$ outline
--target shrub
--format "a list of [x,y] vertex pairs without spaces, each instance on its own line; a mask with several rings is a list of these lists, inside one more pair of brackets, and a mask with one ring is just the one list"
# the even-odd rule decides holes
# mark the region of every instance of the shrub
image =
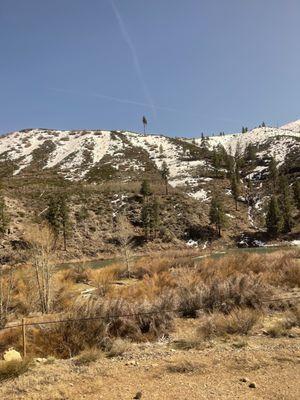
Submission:
[[14,361],[0,361],[0,382],[10,379],[11,379],[15,378],[24,373],[27,371],[30,365],[30,361],[28,360],[16,361],[12,360]]
[[129,343],[121,339],[117,339],[113,341],[107,353],[107,356],[111,358],[123,355],[129,348]]
[[300,267],[297,258],[300,255],[297,249],[292,251],[278,251],[267,254],[259,254],[247,253],[231,255],[227,255],[217,260],[210,257],[200,260],[197,270],[199,274],[205,283],[209,283],[213,280],[223,280],[228,278],[233,275],[250,273],[254,276],[259,276],[262,282],[275,286],[282,286],[293,287],[300,286]]
[[260,278],[250,275],[241,274],[223,279],[216,279],[209,283],[205,284],[196,280],[181,284],[177,290],[179,308],[183,317],[197,317],[201,311],[220,311],[224,313],[228,313],[237,307],[261,308],[263,304],[263,300],[271,290],[266,285],[261,282]]
[[180,286],[177,293],[178,299],[178,306],[180,313],[182,317],[195,318],[197,317],[200,309],[203,308],[204,302],[205,297],[207,292],[207,288],[203,285],[198,284],[195,282],[182,286]]
[[235,349],[240,349],[245,347],[249,344],[248,343],[247,341],[243,339],[239,339],[232,343],[232,347],[237,348]]
[[169,365],[167,368],[168,372],[175,373],[193,373],[198,372],[202,370],[203,366],[197,363],[194,363],[190,361],[186,360],[181,360],[183,361],[180,361],[175,364]]
[[203,342],[199,339],[199,337],[195,337],[190,338],[185,338],[177,340],[172,343],[173,347],[179,350],[184,350],[199,349],[201,346]]
[[266,329],[266,333],[270,336],[274,338],[282,337],[283,336],[287,336],[288,332],[288,327],[287,329],[286,321],[282,320],[278,321],[275,322],[277,323],[274,323],[269,327]]
[[267,334],[274,338],[275,338],[288,335],[290,329],[294,327],[299,327],[300,325],[300,306],[298,306],[287,312],[283,318],[279,320],[276,320],[271,326],[266,329]]
[[82,266],[77,266],[74,268],[70,268],[63,272],[63,275],[62,280],[66,281],[70,281],[74,283],[85,283],[89,281],[90,273],[90,271],[86,269]]
[[288,316],[289,323],[291,327],[300,327],[300,305],[294,307],[290,312]]
[[96,361],[103,356],[103,355],[102,351],[96,348],[90,348],[83,350],[76,358],[74,361],[75,364],[79,366],[83,365],[87,365],[91,363]]
[[47,354],[51,349],[51,354],[59,356],[63,358],[72,357],[85,349],[94,347],[106,350],[108,341],[114,338],[125,338],[138,341],[153,340],[168,334],[172,327],[173,317],[172,313],[164,310],[172,308],[170,304],[172,297],[165,295],[151,302],[141,299],[132,303],[127,300],[119,299],[83,298],[76,304],[69,314],[68,318],[77,320],[61,324],[45,325],[30,331],[29,337],[35,345],[35,349],[41,354]]
[[107,295],[112,289],[112,284],[115,278],[116,274],[116,272],[114,268],[109,267],[103,269],[92,271],[90,274],[92,286],[93,284],[97,289],[97,293],[98,295],[103,297]]
[[257,310],[243,309],[235,309],[226,315],[219,313],[215,313],[209,316],[205,316],[202,321],[198,331],[199,336],[205,339],[210,339],[216,337],[227,335],[236,334],[247,335],[249,332],[258,321],[260,314]]
[[243,307],[260,308],[263,304],[263,300],[271,291],[271,289],[262,283],[261,279],[252,275],[241,274],[239,275],[235,275],[226,279],[213,281],[209,287],[205,297],[203,300],[203,304],[205,309],[210,311],[219,310],[225,313],[228,313],[236,307]]

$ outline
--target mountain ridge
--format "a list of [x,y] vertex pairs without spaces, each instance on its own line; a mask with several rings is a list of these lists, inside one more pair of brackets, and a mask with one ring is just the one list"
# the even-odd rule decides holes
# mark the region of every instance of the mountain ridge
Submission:
[[[271,157],[276,159],[280,174],[285,174],[291,186],[300,176],[300,132],[279,128],[261,127],[245,133],[195,138],[176,138],[155,134],[143,134],[127,131],[26,129],[0,137],[0,170],[8,212],[11,220],[10,235],[4,238],[4,248],[13,250],[16,243],[22,242],[26,227],[33,223],[45,223],[44,215],[50,197],[62,192],[68,199],[73,230],[69,242],[68,257],[94,257],[104,252],[114,252],[118,247],[114,238],[118,214],[125,214],[131,224],[139,243],[156,248],[175,246],[197,245],[206,246],[207,241],[214,243],[219,241],[210,225],[209,214],[211,198],[216,194],[222,199],[227,219],[227,227],[220,242],[232,245],[245,242],[245,237],[253,237],[256,241],[265,240],[265,216],[273,185],[268,178]],[[148,178],[153,196],[157,197],[160,204],[161,231],[153,243],[145,243],[142,229],[141,212],[143,201],[139,191],[141,182]],[[232,192],[229,167],[226,161],[229,153],[234,158],[242,158],[244,162],[240,166],[240,192],[237,208]],[[299,235],[299,215],[294,211],[295,227],[285,240],[297,239]],[[164,162],[170,170],[167,185],[168,195],[160,171]],[[216,154],[222,154],[223,161],[216,166]],[[294,123],[293,128],[297,130],[298,123]],[[248,154],[252,148],[253,155]]]
[[[158,134],[144,134],[128,131],[88,130],[53,130],[36,128],[13,132],[0,137],[0,164],[4,162],[10,162],[13,169],[12,175],[17,175],[27,170],[34,160],[40,158],[40,165],[43,170],[56,168],[58,174],[60,173],[70,180],[76,180],[85,179],[92,168],[102,163],[107,165],[109,156],[114,159],[114,163],[110,163],[113,168],[117,169],[123,164],[130,168],[144,170],[145,166],[140,161],[137,152],[144,151],[144,156],[153,161],[157,169],[160,168],[163,160],[170,164],[171,181],[185,174],[189,175],[189,170],[196,166],[205,165],[208,169],[210,164],[205,163],[205,156],[201,157],[200,151],[204,146],[211,151],[220,145],[228,152],[234,153],[239,146],[239,151],[244,151],[247,145],[251,144],[257,146],[267,145],[269,154],[273,156],[279,164],[282,164],[292,147],[298,152],[300,132],[279,128],[262,127],[254,129],[246,133],[240,134],[230,134],[222,136],[209,136],[202,138],[175,138]],[[298,127],[297,121],[286,126]],[[131,152],[131,156],[127,154],[131,148],[136,150]],[[123,161],[120,160],[123,153]]]

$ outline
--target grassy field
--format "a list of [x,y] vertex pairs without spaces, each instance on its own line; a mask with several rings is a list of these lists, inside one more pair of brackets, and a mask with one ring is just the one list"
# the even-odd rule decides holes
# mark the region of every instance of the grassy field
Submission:
[[[286,250],[263,254],[244,253],[228,255],[218,258],[197,258],[187,252],[182,256],[165,253],[152,258],[144,257],[129,260],[129,266],[121,260],[116,264],[111,264],[101,269],[84,268],[82,265],[74,269],[53,270],[48,296],[48,309],[41,314],[41,291],[32,289],[36,283],[36,269],[27,264],[15,271],[13,277],[7,274],[6,285],[13,279],[13,284],[10,295],[12,299],[10,306],[13,311],[7,315],[7,326],[24,317],[30,317],[29,322],[61,319],[104,318],[92,321],[77,321],[61,324],[42,325],[27,328],[29,353],[35,356],[55,355],[61,357],[75,356],[87,347],[105,348],[107,339],[111,342],[119,337],[138,342],[157,340],[162,337],[167,337],[172,332],[175,318],[193,318],[199,320],[199,337],[210,337],[220,334],[240,333],[245,334],[264,316],[277,311],[284,311],[290,315],[296,306],[296,302],[293,298],[298,292],[300,284],[299,250]],[[8,345],[20,348],[20,335],[17,329],[3,331],[0,350],[4,350]],[[286,323],[286,330],[291,323],[297,326],[297,322]],[[287,297],[293,300],[279,300]]]
[[[29,265],[24,265],[15,272],[11,306],[13,311],[8,315],[6,327],[16,324],[25,316],[28,323],[35,322],[40,324],[27,327],[27,358],[24,365],[11,366],[3,362],[0,366],[0,379],[4,382],[0,390],[4,398],[45,399],[71,398],[76,386],[82,399],[84,392],[94,400],[99,389],[105,398],[133,398],[135,390],[143,389],[149,398],[187,398],[187,390],[191,398],[228,398],[255,398],[296,399],[299,387],[295,380],[297,375],[295,368],[300,360],[299,344],[300,330],[300,252],[296,249],[260,254],[242,252],[220,257],[195,258],[193,253],[178,254],[166,253],[130,260],[129,269],[122,259],[101,269],[79,268],[54,270],[51,287],[51,297],[48,313],[41,313],[40,299],[35,288],[34,269]],[[20,328],[0,330],[0,353],[11,347],[22,350],[22,337]],[[166,390],[179,379],[178,393]],[[50,397],[35,389],[35,384],[39,388],[44,387],[52,393]],[[288,373],[296,384],[288,386],[284,377]],[[69,320],[63,323],[43,324],[43,321],[63,320]],[[128,382],[126,395],[119,397],[124,383]],[[252,381],[261,388],[249,393]],[[82,385],[76,382],[78,372],[83,376]],[[93,375],[98,377],[89,387],[88,382]],[[62,375],[61,382],[55,380],[59,370]],[[270,384],[270,376],[276,377],[276,383]],[[106,377],[111,383],[113,389],[105,384]],[[207,385],[200,389],[197,382]],[[44,358],[40,362],[34,361],[38,357]],[[50,375],[54,380],[50,386]],[[284,367],[285,375],[280,375]],[[36,383],[32,385],[33,375]]]

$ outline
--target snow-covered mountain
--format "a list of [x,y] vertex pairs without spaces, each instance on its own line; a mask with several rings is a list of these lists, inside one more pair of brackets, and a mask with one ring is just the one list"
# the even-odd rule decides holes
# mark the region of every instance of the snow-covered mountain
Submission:
[[249,144],[253,144],[257,150],[257,158],[262,159],[273,156],[281,166],[291,152],[300,158],[300,120],[279,128],[266,127],[253,129],[247,133],[208,137],[204,140],[200,138],[195,139],[173,138],[161,135],[145,135],[137,133],[124,131],[66,131],[43,129],[30,129],[11,133],[0,137],[0,168],[5,169],[7,175],[18,176],[34,172],[49,172],[61,175],[70,180],[87,180],[91,181],[102,176],[106,178],[113,176],[128,180],[143,173],[159,171],[164,160],[170,168],[170,185],[176,186],[186,183],[192,184],[196,173],[199,177],[199,171],[212,169],[209,151],[219,146],[223,146],[227,152],[234,154],[238,148],[243,152]]
[[[173,237],[184,243],[194,243],[199,240],[205,242],[211,238],[211,228],[209,224],[210,199],[216,194],[222,197],[228,221],[226,240],[232,244],[251,233],[264,232],[266,210],[273,188],[267,177],[269,163],[272,156],[277,160],[281,172],[287,176],[291,187],[300,176],[300,123],[296,122],[280,128],[262,127],[245,133],[206,137],[193,139],[168,137],[163,135],[142,134],[125,131],[67,131],[44,129],[28,129],[0,136],[0,173],[5,189],[5,198],[11,221],[10,231],[17,240],[22,237],[24,227],[36,220],[42,221],[48,202],[48,196],[61,189],[67,192],[72,222],[76,228],[70,244],[74,257],[82,253],[94,256],[100,248],[106,251],[114,246],[109,240],[115,229],[115,218],[122,212],[126,212],[128,217],[140,234],[141,199],[138,195],[141,181],[146,178],[150,181],[152,190],[159,199],[166,241]],[[240,168],[241,183],[237,209],[233,198],[224,148],[228,154],[244,153],[250,143],[255,148],[254,155],[246,157]],[[170,195],[166,195],[160,171],[164,161],[170,169],[169,190]],[[222,149],[223,160],[217,164],[215,150]],[[292,235],[298,236],[297,224]],[[295,214],[296,222],[300,218]]]
[[295,132],[300,132],[300,120],[296,120],[296,121],[286,124],[281,127],[281,129],[288,130]]

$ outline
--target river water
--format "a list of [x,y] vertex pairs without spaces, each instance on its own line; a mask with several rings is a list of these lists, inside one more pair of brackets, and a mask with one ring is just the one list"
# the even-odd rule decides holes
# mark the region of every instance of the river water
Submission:
[[[227,255],[241,254],[245,253],[264,254],[269,253],[280,250],[285,251],[295,249],[300,247],[298,246],[270,246],[266,247],[242,248],[230,248],[224,251],[218,251],[193,257],[195,260],[203,258],[211,257],[217,259]],[[59,269],[78,268],[82,268],[99,269],[122,261],[121,257],[117,257],[109,259],[97,259],[86,261],[76,261],[63,263],[58,266]],[[135,259],[147,257],[147,255],[143,256],[136,256]]]

